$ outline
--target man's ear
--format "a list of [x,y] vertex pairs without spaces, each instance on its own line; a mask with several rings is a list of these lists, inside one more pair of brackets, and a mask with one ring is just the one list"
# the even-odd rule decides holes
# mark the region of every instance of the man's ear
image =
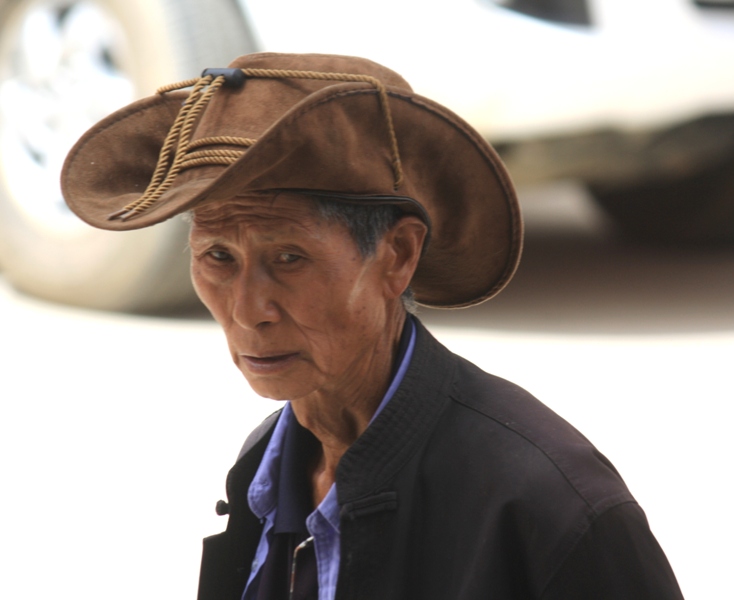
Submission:
[[420,259],[428,229],[425,223],[415,215],[405,215],[396,222],[384,236],[382,242],[385,260],[384,281],[389,297],[398,298],[409,285]]

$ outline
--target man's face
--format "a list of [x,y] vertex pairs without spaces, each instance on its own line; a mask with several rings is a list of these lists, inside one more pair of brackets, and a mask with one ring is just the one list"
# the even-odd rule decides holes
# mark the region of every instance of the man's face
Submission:
[[192,278],[198,295],[224,330],[233,360],[256,392],[265,397],[294,400],[315,393],[332,393],[353,387],[355,379],[369,372],[377,340],[384,331],[388,315],[379,245],[375,256],[363,259],[345,227],[322,219],[307,198],[293,194],[281,194],[277,196],[240,198],[206,205],[195,211],[190,237],[192,253]]

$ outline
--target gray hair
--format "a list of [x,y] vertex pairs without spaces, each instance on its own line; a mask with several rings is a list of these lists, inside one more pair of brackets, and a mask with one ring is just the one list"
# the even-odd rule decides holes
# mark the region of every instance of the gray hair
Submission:
[[[323,196],[312,196],[318,213],[323,218],[329,222],[342,224],[346,227],[363,258],[367,258],[374,255],[379,242],[387,231],[405,214],[400,207],[390,204],[375,204],[371,205],[352,202],[345,202],[334,198]],[[413,292],[410,286],[401,295],[403,306],[408,313],[415,314],[417,310],[417,306]]]

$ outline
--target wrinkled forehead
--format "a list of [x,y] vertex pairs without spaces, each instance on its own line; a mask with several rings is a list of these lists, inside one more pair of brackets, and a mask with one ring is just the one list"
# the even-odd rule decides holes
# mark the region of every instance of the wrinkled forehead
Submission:
[[245,224],[274,223],[279,222],[310,227],[320,224],[319,215],[315,201],[307,196],[288,192],[268,192],[209,202],[197,207],[191,212],[193,229],[214,229]]

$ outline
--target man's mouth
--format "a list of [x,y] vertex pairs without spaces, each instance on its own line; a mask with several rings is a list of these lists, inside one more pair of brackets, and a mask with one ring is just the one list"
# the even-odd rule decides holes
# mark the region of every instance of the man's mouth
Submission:
[[251,371],[262,372],[272,371],[286,366],[298,357],[298,353],[286,353],[282,354],[276,354],[265,356],[258,356],[241,354],[240,357]]

